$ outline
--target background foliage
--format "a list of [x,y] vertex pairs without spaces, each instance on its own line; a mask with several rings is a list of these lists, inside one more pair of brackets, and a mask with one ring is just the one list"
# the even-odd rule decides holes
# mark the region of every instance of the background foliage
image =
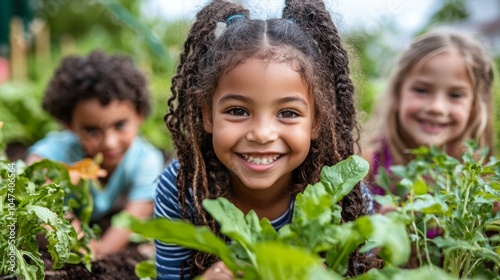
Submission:
[[[61,127],[40,108],[41,99],[51,75],[61,59],[68,54],[77,54],[84,55],[96,48],[112,53],[121,53],[131,56],[147,75],[152,98],[153,110],[151,115],[140,130],[145,137],[168,154],[173,154],[172,143],[163,121],[163,117],[167,109],[166,101],[170,93],[170,80],[175,68],[181,48],[191,22],[183,21],[171,21],[155,17],[147,16],[141,8],[143,2],[138,0],[98,0],[80,1],[58,0],[38,0],[33,2],[33,18],[43,18],[49,26],[51,34],[51,58],[48,64],[40,64],[33,54],[33,36],[27,32],[26,37],[30,45],[29,61],[29,80],[21,82],[13,81],[0,86],[0,120],[5,121],[4,132],[6,143],[21,143],[27,147],[50,131]],[[402,34],[389,19],[376,30],[368,32],[361,27],[343,31],[341,35],[351,54],[351,73],[357,89],[360,120],[364,121],[370,117],[377,94],[384,90],[388,74],[400,49],[392,42]],[[463,0],[453,1],[443,1],[442,8],[437,10],[417,33],[421,33],[437,25],[460,22],[469,16]],[[496,75],[496,95],[494,108],[498,108],[500,104],[499,92],[500,82]],[[495,112],[495,127],[500,140],[500,112]],[[500,151],[498,142],[496,151]],[[500,58],[496,58],[498,66]]]

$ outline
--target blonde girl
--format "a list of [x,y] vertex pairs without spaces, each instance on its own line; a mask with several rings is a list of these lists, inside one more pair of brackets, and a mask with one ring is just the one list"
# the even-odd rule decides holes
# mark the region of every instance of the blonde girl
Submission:
[[492,114],[492,93],[493,69],[489,56],[478,40],[471,36],[444,29],[434,31],[417,37],[401,55],[389,81],[387,92],[381,97],[373,118],[365,128],[367,133],[363,147],[363,155],[372,164],[369,179],[375,193],[385,193],[373,183],[379,167],[387,168],[392,165],[406,164],[413,158],[409,150],[424,145],[434,145],[445,147],[449,155],[459,158],[463,152],[465,140],[474,140],[482,147],[489,147],[492,155],[493,141]]

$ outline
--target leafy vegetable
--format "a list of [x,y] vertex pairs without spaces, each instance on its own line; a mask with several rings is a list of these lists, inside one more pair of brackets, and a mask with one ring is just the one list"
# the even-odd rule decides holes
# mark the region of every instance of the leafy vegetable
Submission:
[[[475,143],[469,142],[461,161],[449,156],[435,147],[428,148],[423,147],[413,151],[417,158],[405,166],[395,166],[389,170],[399,177],[396,186],[398,195],[390,194],[374,198],[381,204],[391,205],[397,209],[389,215],[406,221],[408,231],[415,247],[415,254],[419,265],[433,265],[441,267],[453,276],[466,278],[475,277],[498,278],[500,263],[499,247],[500,215],[495,207],[499,205],[500,197],[500,162],[495,158],[486,159],[487,150],[478,151]],[[387,173],[383,172],[377,183],[388,190],[391,182]]]
[[[69,220],[65,219],[65,214],[73,212],[75,207],[79,207],[84,210],[88,208],[90,193],[85,187],[89,180],[83,180],[77,185],[72,184],[67,170],[64,165],[48,160],[43,160],[28,166],[22,161],[10,162],[3,158],[0,159],[0,275],[17,275],[25,279],[44,279],[45,269],[37,241],[37,235],[44,235],[48,243],[47,248],[53,261],[53,269],[61,268],[64,264],[84,262],[90,269],[90,258],[88,254],[81,255],[81,250],[89,250],[87,246],[90,238],[96,238],[95,231],[88,226],[89,212],[81,211],[78,217],[83,220],[82,225],[84,232],[83,238],[78,239],[75,230]],[[92,208],[90,204],[90,215]]]
[[[320,182],[307,186],[304,192],[296,197],[292,222],[277,233],[267,218],[259,220],[255,212],[251,210],[246,216],[234,205],[225,198],[203,201],[203,206],[219,224],[221,233],[232,239],[228,244],[214,234],[206,227],[196,227],[184,221],[159,218],[147,221],[141,221],[123,213],[113,219],[113,224],[131,229],[135,232],[151,238],[206,252],[218,256],[234,273],[243,272],[244,279],[342,279],[347,269],[348,256],[360,246],[364,244],[363,251],[370,254],[373,248],[380,248],[382,256],[388,265],[380,273],[391,273],[397,276],[397,266],[407,262],[410,252],[410,243],[403,222],[379,215],[361,217],[355,221],[341,224],[341,207],[337,204],[368,172],[368,163],[359,157],[352,156],[334,166],[323,168]],[[326,268],[325,263],[324,254],[326,254]]]

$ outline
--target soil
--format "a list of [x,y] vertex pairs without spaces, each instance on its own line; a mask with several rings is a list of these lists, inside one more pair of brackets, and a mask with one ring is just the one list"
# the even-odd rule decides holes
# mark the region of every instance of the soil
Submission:
[[63,268],[56,270],[50,270],[52,263],[50,256],[47,251],[41,253],[46,266],[45,279],[50,280],[83,279],[94,280],[103,279],[101,280],[120,279],[139,279],[135,274],[135,265],[141,261],[148,259],[138,251],[137,246],[130,246],[119,253],[105,256],[98,260],[92,262],[91,271],[87,270],[83,264],[74,265],[70,264],[65,265]]
[[[84,279],[95,280],[128,279],[139,279],[135,273],[135,267],[137,263],[151,258],[154,254],[154,243],[143,243],[139,244],[131,243],[119,253],[111,254],[103,256],[91,263],[91,272],[82,264],[66,264],[62,269],[52,270],[53,261],[46,248],[47,242],[43,234],[36,237],[45,266],[45,279],[50,280]],[[105,230],[105,224],[110,222],[109,215],[98,224]]]
[[7,158],[11,161],[15,161],[20,159],[24,159],[25,155],[26,157],[27,146],[19,143],[10,143],[12,144],[8,144],[5,151],[6,153]]

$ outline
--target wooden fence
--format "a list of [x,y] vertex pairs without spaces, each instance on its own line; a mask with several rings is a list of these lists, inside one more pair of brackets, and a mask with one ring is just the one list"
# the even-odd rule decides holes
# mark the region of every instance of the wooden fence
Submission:
[[49,27],[46,22],[40,19],[35,19],[30,22],[27,29],[23,24],[23,20],[18,17],[14,17],[10,20],[9,51],[9,56],[6,61],[0,61],[0,84],[4,83],[8,81],[21,82],[29,79],[28,56],[33,55],[34,61],[37,65],[46,65],[51,63],[51,44]]

